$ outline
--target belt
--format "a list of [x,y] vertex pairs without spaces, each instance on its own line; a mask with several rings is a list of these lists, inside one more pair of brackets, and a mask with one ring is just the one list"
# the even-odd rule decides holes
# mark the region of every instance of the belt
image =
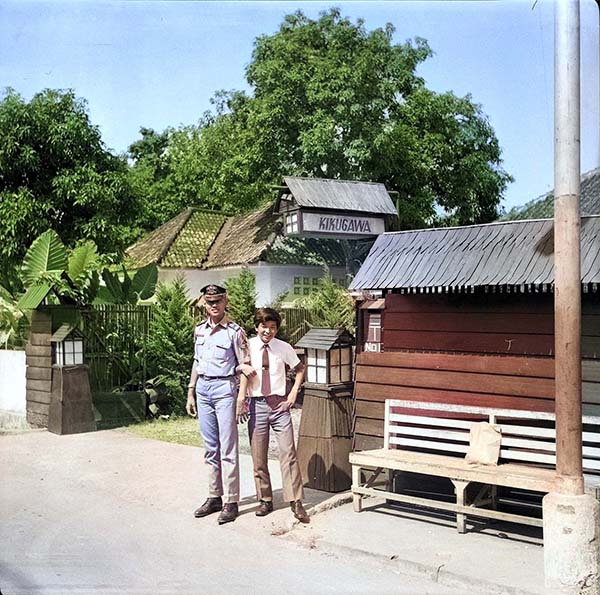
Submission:
[[225,379],[229,379],[235,377],[235,375],[221,376],[214,376],[202,375],[203,374],[199,375],[199,378],[206,380]]

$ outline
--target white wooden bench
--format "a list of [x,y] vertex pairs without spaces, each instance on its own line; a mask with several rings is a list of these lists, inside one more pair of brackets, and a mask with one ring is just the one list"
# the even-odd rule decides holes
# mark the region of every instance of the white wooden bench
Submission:
[[[373,495],[396,501],[456,512],[458,532],[464,533],[466,515],[489,518],[538,526],[542,526],[542,519],[495,510],[497,485],[545,493],[552,491],[556,478],[555,415],[550,413],[398,400],[385,400],[384,448],[350,453],[354,511],[361,512],[363,495]],[[394,493],[390,484],[387,490],[372,487],[383,470],[388,470],[389,485],[394,470],[447,478],[455,485],[456,503],[439,501],[426,498]],[[501,429],[500,459],[497,465],[471,465],[463,459],[468,447],[470,426],[479,421],[488,421]],[[591,426],[584,426],[583,439],[583,463],[587,491],[598,490],[600,486],[600,472],[600,416],[586,415],[584,410],[583,423]],[[466,491],[470,483],[484,484],[472,502],[466,502]],[[367,482],[361,482],[363,469],[375,470]],[[478,508],[483,505],[492,508]]]

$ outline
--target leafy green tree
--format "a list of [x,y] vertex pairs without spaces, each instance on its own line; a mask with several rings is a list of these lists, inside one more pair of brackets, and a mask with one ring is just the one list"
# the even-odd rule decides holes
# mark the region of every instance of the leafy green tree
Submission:
[[90,122],[85,102],[75,97],[72,91],[46,90],[37,94],[28,102],[9,88],[0,103],[0,283],[14,283],[14,271],[32,241],[46,229],[54,229],[69,247],[82,240],[92,240],[104,253],[118,253],[130,244],[137,232],[135,223],[138,207],[130,187],[126,162],[110,153],[102,142],[99,129]]
[[251,93],[220,91],[213,97],[214,111],[205,115],[198,125],[172,133],[169,143],[169,164],[164,186],[177,203],[222,207],[238,212],[252,209],[272,196],[272,186],[280,184],[283,174],[378,181],[397,194],[402,229],[440,223],[463,224],[494,220],[499,202],[511,177],[503,170],[500,147],[488,118],[468,94],[464,97],[430,91],[416,72],[418,65],[433,55],[425,39],[393,43],[394,26],[367,31],[361,19],[354,23],[342,17],[338,9],[332,9],[313,21],[299,11],[285,17],[277,33],[258,37],[246,74]]
[[173,132],[170,128],[159,134],[152,129],[141,127],[140,132],[141,137],[128,147],[128,156],[130,164],[129,179],[133,192],[139,199],[140,207],[137,222],[140,227],[149,230],[154,229],[177,214],[188,205],[175,200],[171,194],[167,180],[171,169],[172,160],[169,154],[169,147],[170,137]]
[[355,322],[354,303],[347,290],[335,283],[330,274],[327,274],[321,279],[317,290],[296,300],[295,304],[310,311],[310,318],[309,322],[311,327],[334,328],[343,328],[354,334],[355,330]]
[[231,318],[245,330],[248,335],[253,334],[254,330],[254,318],[256,307],[257,292],[256,289],[256,277],[249,269],[243,268],[240,274],[227,280],[225,284],[227,291],[229,300],[228,311]]
[[179,276],[172,284],[159,283],[156,293],[156,301],[147,344],[147,363],[149,376],[159,376],[163,380],[169,395],[171,412],[178,415],[185,415],[185,397],[194,355],[194,344],[193,339],[194,321],[190,310],[185,281]]

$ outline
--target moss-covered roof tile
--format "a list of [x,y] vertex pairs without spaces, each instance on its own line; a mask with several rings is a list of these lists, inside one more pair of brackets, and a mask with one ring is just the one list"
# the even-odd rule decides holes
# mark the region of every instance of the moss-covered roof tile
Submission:
[[208,254],[208,250],[215,240],[228,216],[221,213],[202,211],[194,211],[175,239],[160,263],[164,268],[197,268],[201,267]]

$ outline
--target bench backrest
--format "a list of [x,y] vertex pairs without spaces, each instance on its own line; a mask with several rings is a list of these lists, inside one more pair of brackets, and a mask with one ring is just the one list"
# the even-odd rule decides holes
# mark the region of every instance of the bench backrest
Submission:
[[[471,424],[481,421],[488,421],[501,429],[500,459],[506,462],[515,461],[532,464],[556,465],[556,438],[554,413],[482,407],[388,399],[385,406],[384,444],[386,448],[400,447],[449,454],[464,455],[468,449]],[[583,471],[599,472],[600,466],[600,416],[583,415]]]

